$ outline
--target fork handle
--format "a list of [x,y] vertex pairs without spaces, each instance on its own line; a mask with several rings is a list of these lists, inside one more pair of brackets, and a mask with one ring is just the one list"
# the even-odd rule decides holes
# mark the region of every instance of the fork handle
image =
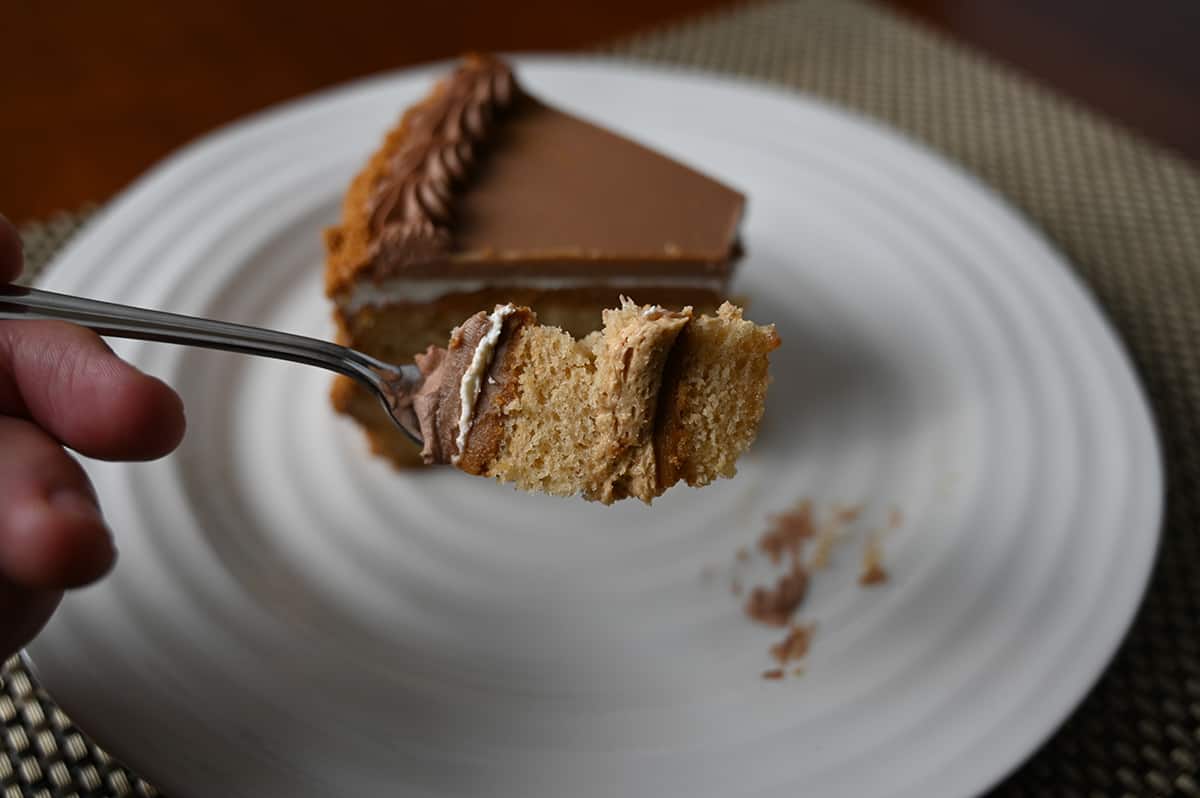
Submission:
[[386,389],[385,379],[388,375],[419,383],[420,375],[414,366],[393,366],[348,348],[313,338],[245,325],[147,309],[67,295],[16,285],[0,285],[0,319],[51,319],[72,322],[106,336],[188,345],[280,359],[320,367],[352,378],[364,384],[378,394]]

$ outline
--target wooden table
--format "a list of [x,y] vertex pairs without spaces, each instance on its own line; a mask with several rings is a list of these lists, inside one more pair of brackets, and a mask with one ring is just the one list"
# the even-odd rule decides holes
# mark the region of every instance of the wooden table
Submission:
[[[466,0],[446,4],[343,0],[335,4],[310,0],[213,0],[185,3],[133,0],[107,2],[15,0],[0,7],[0,211],[18,222],[108,198],[167,153],[207,130],[264,106],[362,75],[455,54],[467,49],[506,50],[575,49],[721,6],[720,0],[608,0],[604,3],[575,4],[541,0],[506,3]],[[1089,0],[888,0],[890,4],[1002,59],[1193,159],[1200,159],[1200,7],[1194,0],[1142,0],[1138,3],[1105,4]]]

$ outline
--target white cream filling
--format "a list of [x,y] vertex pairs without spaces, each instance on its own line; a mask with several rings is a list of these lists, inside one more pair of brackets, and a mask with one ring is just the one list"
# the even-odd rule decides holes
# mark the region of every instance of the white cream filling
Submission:
[[368,282],[358,284],[349,292],[338,297],[338,303],[343,312],[354,313],[365,307],[378,306],[397,302],[428,303],[450,294],[468,293],[490,288],[511,287],[547,291],[596,286],[630,289],[647,286],[703,289],[719,293],[725,290],[725,279],[721,277],[673,276],[619,276],[606,279],[583,275],[570,277],[512,277],[501,279],[418,280],[394,279],[375,284]]
[[514,311],[515,307],[511,304],[497,307],[489,317],[490,326],[488,331],[478,343],[473,354],[471,362],[460,383],[460,414],[457,440],[457,453],[451,456],[451,463],[457,464],[466,445],[466,440],[472,425],[475,406],[482,388],[482,381],[490,366],[494,351],[502,331],[504,319]]

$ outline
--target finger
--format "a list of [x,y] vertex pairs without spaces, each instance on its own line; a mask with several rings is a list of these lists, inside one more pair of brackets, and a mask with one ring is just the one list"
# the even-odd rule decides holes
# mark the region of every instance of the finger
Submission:
[[55,590],[31,590],[19,587],[0,577],[0,618],[6,619],[0,626],[0,661],[19,650],[32,640],[50,618],[62,598],[62,592]]
[[101,517],[94,493],[81,466],[53,440],[31,422],[21,419],[0,417],[0,450],[5,454],[0,460],[0,576],[17,586],[29,589],[59,589],[80,586],[96,580],[110,569],[116,556],[112,538]]
[[22,245],[20,237],[16,229],[4,216],[0,214],[0,283],[8,283],[17,278],[22,270]]
[[74,325],[48,321],[0,321],[0,413],[28,417],[55,436],[59,441],[83,454],[100,459],[139,460],[158,458],[174,449],[182,438],[185,426],[183,407],[178,395],[158,379],[145,375],[113,354],[96,334]]

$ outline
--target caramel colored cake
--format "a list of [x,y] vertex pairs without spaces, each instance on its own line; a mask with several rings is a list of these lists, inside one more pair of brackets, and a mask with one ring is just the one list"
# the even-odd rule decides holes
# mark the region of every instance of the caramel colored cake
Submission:
[[[622,293],[672,309],[689,305],[702,312],[714,310],[725,297],[732,268],[740,253],[737,232],[744,206],[743,195],[687,167],[623,137],[551,107],[523,91],[505,62],[487,56],[471,56],[406,113],[348,188],[340,224],[327,231],[326,293],[334,301],[338,341],[389,362],[406,362],[429,345],[444,343],[453,325],[478,310],[509,302],[534,309],[539,319],[580,337],[594,330],[602,308],[614,306]],[[340,378],[333,389],[334,407],[355,417],[366,428],[374,450],[403,465],[415,462],[409,444],[395,430],[373,400],[348,379]]]
[[425,444],[422,454],[426,462],[448,462],[471,474],[490,476],[525,490],[568,496],[577,494],[606,504],[632,496],[648,503],[678,481],[697,487],[734,474],[736,460],[756,438],[768,384],[768,353],[780,345],[774,326],[759,326],[743,319],[741,310],[726,302],[711,316],[695,316],[690,306],[675,312],[656,305],[640,307],[625,299],[619,309],[603,311],[603,328],[579,340],[560,328],[539,325],[531,309],[507,304],[474,315],[452,333],[447,348],[432,347],[416,359],[427,379],[413,401]]

